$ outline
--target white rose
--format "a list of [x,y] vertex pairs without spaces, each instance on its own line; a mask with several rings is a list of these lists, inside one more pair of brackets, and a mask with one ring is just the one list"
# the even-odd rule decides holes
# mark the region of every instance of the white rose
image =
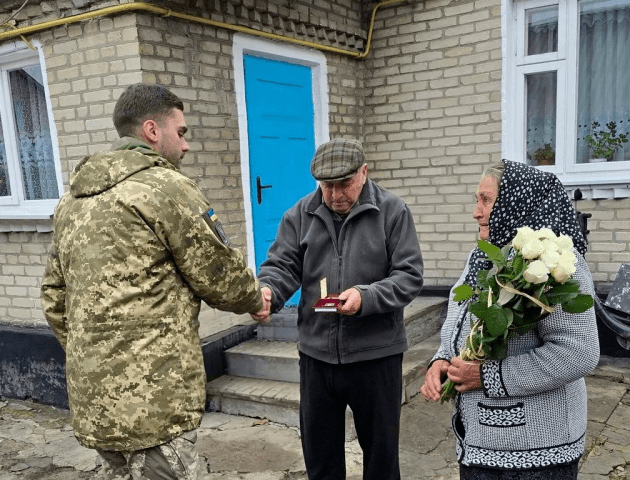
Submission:
[[573,243],[571,237],[570,237],[566,235],[560,235],[556,241],[556,243],[558,247],[558,252],[562,253],[566,251],[571,251],[573,247]]
[[560,258],[559,261],[562,262],[573,264],[575,264],[576,258],[575,254],[571,251],[564,251],[560,254]]
[[534,237],[534,230],[529,227],[525,226],[517,229],[517,233],[512,242],[512,244],[516,249],[521,250],[524,244],[532,238]]
[[560,254],[558,252],[551,249],[547,249],[540,255],[540,259],[548,268],[551,272],[556,267],[560,258]]
[[544,239],[540,241],[542,241],[545,251],[552,251],[557,252],[559,248],[555,240],[549,239]]
[[543,239],[555,240],[557,237],[553,231],[551,229],[547,228],[543,228],[539,230],[538,229],[537,234],[538,238],[542,240]]
[[528,283],[537,284],[543,283],[547,281],[549,277],[549,270],[545,264],[541,260],[537,260],[532,262],[523,273],[523,276]]
[[574,263],[567,260],[561,258],[556,267],[552,270],[552,275],[555,280],[561,284],[566,282],[572,275],[575,271],[575,267]]
[[530,260],[538,258],[542,254],[545,249],[543,244],[539,239],[533,238],[526,243],[522,246],[521,252],[524,258]]

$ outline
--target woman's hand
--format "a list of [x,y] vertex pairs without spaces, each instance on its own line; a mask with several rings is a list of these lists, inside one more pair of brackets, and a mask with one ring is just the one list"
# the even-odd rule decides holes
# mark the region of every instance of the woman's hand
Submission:
[[425,376],[425,381],[420,391],[424,398],[428,400],[435,401],[440,400],[441,393],[442,377],[449,371],[450,363],[445,360],[436,360],[428,370]]
[[449,379],[456,384],[455,388],[459,393],[480,388],[481,386],[481,363],[478,361],[465,361],[458,357],[453,358],[447,371]]

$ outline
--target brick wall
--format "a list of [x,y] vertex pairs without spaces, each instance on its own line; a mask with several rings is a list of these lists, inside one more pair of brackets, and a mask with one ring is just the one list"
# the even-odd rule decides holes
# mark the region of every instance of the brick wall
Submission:
[[589,238],[589,250],[586,255],[587,261],[595,282],[609,283],[613,282],[621,264],[630,262],[630,198],[612,200],[583,200],[578,203],[578,210],[592,214],[592,218],[588,219]]
[[150,83],[159,83],[169,88],[185,102],[185,117],[190,130],[189,139],[190,151],[182,161],[182,171],[197,182],[220,216],[226,232],[235,246],[242,248],[246,246],[245,218],[242,189],[239,149],[238,124],[235,99],[231,47],[231,33],[212,27],[149,15],[138,15],[138,25],[143,81]]
[[118,138],[111,118],[116,101],[126,86],[142,81],[138,44],[138,34],[133,14],[114,17],[106,17],[43,32],[39,36],[44,51],[50,95],[57,132],[64,183],[67,187],[69,173],[84,156],[107,149],[113,140]]
[[365,133],[373,178],[405,199],[413,212],[425,261],[426,285],[450,285],[460,276],[467,255],[475,239],[477,227],[471,216],[475,189],[484,166],[490,162],[500,160],[501,122],[500,86],[501,74],[500,6],[499,0],[462,1],[429,0],[409,5],[389,8],[380,13],[375,26],[373,55],[367,60]]
[[26,232],[14,233],[0,233],[0,320],[19,324],[27,326],[41,324],[43,320],[40,303],[40,291],[41,281],[47,261],[47,253],[51,235],[46,233]]

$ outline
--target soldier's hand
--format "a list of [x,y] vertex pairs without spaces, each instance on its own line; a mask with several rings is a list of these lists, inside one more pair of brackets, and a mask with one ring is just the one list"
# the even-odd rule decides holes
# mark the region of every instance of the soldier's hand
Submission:
[[254,320],[266,323],[268,323],[271,310],[272,293],[269,287],[262,287],[261,292],[263,303],[263,307],[260,311],[255,314],[251,314],[251,316]]
[[356,313],[360,310],[362,304],[362,300],[360,292],[354,287],[343,291],[339,296],[339,300],[345,300],[341,307],[338,308],[338,313],[346,315],[352,315]]

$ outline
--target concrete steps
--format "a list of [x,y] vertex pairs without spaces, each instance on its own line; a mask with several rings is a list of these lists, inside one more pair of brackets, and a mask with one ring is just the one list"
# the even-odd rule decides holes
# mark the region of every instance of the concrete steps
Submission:
[[281,311],[271,316],[271,323],[260,323],[257,328],[257,338],[262,340],[264,339],[280,341],[297,342],[298,338],[297,323],[297,308],[286,308]]
[[299,355],[297,342],[290,342],[254,339],[243,343],[226,351],[225,354],[227,375],[258,379],[265,379],[275,381],[299,383]]
[[[256,339],[244,342],[225,351],[226,374],[208,383],[209,410],[252,417],[265,418],[278,423],[293,426],[299,426],[299,356],[297,342],[285,340],[297,337],[297,326],[290,323],[297,321],[296,313],[284,312],[273,316],[271,325],[259,325]],[[442,297],[418,297],[405,310],[405,322],[410,349],[403,355],[403,389],[400,402],[405,403],[413,396],[419,392],[427,366],[439,344],[438,332],[446,312],[446,299]],[[352,425],[351,412],[347,411],[347,424]]]

